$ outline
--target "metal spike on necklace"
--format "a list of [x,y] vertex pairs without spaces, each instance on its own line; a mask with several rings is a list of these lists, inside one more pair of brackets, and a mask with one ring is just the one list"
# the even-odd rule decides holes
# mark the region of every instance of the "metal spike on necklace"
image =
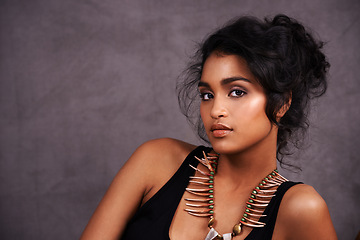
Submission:
[[276,192],[277,191],[277,187],[288,180],[278,173],[277,169],[274,170],[261,181],[252,191],[248,200],[243,214],[238,223],[234,225],[232,233],[220,234],[213,228],[215,222],[214,213],[214,177],[216,173],[218,162],[218,154],[214,154],[210,153],[206,154],[203,152],[203,158],[194,157],[209,170],[207,171],[203,171],[191,165],[189,166],[198,172],[203,176],[191,176],[189,182],[193,185],[198,185],[199,187],[186,188],[186,191],[193,195],[194,197],[185,199],[187,208],[183,209],[191,215],[198,217],[209,217],[208,227],[211,229],[205,239],[206,240],[220,239],[229,240],[240,234],[243,225],[254,228],[257,227],[264,227],[265,223],[259,221],[260,218],[264,216],[263,213],[265,209]]

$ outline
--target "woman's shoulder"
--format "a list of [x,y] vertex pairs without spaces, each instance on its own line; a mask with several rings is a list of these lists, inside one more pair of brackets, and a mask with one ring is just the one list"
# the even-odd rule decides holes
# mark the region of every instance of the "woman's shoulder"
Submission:
[[[284,196],[284,198],[283,202],[290,206],[293,211],[300,210],[305,210],[300,208],[302,208],[306,205],[307,208],[311,208],[315,207],[317,208],[326,205],[325,202],[318,192],[311,186],[306,184],[297,184],[292,187],[288,190]],[[301,203],[303,204],[298,204]]]
[[124,230],[126,225],[137,210],[141,204],[143,204],[157,192],[178,167],[186,156],[195,146],[178,140],[166,138],[148,141],[140,146],[118,172],[90,221],[83,234],[81,239],[114,239],[121,235]]
[[186,157],[197,146],[176,139],[168,138],[161,138],[148,141],[139,146],[121,169],[120,172],[129,172],[137,176],[141,176],[147,189],[153,189],[155,185],[161,184],[165,180],[172,176],[180,166]]
[[326,203],[320,195],[312,186],[304,184],[297,184],[289,189],[284,196],[280,206],[276,224],[280,231],[286,236],[292,236],[292,239],[336,239],[336,235],[331,220],[328,208]]
[[142,159],[151,164],[166,164],[180,165],[182,162],[191,151],[196,148],[196,146],[176,139],[170,138],[161,138],[157,139],[151,140],[144,143],[138,147],[134,154],[140,155]]
[[138,170],[145,184],[145,189],[142,204],[151,198],[176,172],[190,152],[194,150],[197,146],[176,139],[168,138],[161,138],[148,141],[140,145],[129,160],[135,167],[133,168]]
[[316,190],[312,186],[305,184],[297,184],[289,189],[285,194],[282,201],[280,210],[287,210],[283,213],[287,215],[287,219],[296,219],[300,216],[305,219],[312,219],[317,217],[317,214],[319,214],[326,210],[327,212],[327,206],[324,200]]

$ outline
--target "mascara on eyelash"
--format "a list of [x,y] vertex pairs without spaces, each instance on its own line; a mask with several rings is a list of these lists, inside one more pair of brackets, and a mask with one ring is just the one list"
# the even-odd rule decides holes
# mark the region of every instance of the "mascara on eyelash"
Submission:
[[245,95],[246,93],[247,95],[247,92],[243,90],[239,89],[234,89],[230,91],[229,96],[231,96],[233,92],[240,92],[240,94],[235,94],[237,95],[233,97],[241,97]]

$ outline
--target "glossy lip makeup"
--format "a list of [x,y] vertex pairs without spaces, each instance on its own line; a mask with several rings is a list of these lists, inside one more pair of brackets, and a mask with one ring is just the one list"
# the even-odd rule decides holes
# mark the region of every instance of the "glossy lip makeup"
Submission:
[[221,138],[226,136],[232,132],[232,128],[224,124],[220,123],[217,123],[213,124],[210,131],[211,131],[212,135],[216,138]]

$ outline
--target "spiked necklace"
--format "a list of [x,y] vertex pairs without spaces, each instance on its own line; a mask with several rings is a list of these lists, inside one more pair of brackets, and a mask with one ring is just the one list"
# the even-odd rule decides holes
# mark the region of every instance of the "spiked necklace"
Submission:
[[277,168],[264,178],[252,191],[246,205],[245,210],[239,222],[233,226],[233,233],[228,233],[221,235],[213,228],[215,222],[214,213],[214,177],[216,173],[218,162],[218,154],[206,154],[203,152],[204,157],[202,158],[195,157],[198,161],[208,169],[208,172],[203,171],[191,165],[189,166],[191,167],[202,175],[202,177],[194,176],[190,176],[189,184],[201,187],[196,187],[186,188],[186,191],[193,195],[195,198],[185,198],[187,208],[183,209],[191,215],[198,217],[209,217],[208,227],[211,228],[205,239],[206,240],[220,239],[229,240],[240,234],[243,225],[254,228],[257,227],[264,227],[265,223],[259,221],[259,219],[264,216],[267,216],[262,214],[277,190],[277,187],[288,180],[279,174]]

